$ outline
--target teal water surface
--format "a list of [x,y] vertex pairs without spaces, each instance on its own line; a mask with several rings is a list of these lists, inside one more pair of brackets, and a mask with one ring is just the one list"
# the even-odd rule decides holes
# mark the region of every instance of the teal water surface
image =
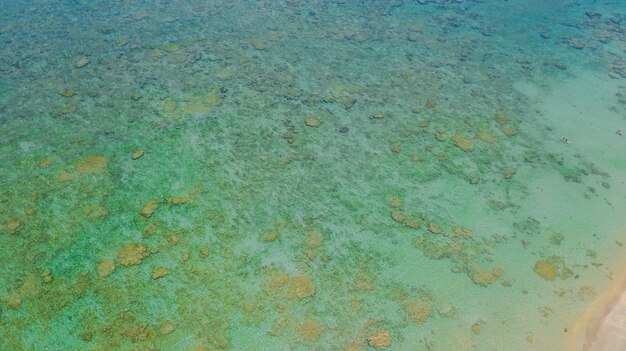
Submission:
[[145,1],[0,1],[0,350],[564,350],[575,318],[613,281],[626,250],[626,139],[616,132],[626,129],[626,11],[621,1],[402,1],[197,0]]

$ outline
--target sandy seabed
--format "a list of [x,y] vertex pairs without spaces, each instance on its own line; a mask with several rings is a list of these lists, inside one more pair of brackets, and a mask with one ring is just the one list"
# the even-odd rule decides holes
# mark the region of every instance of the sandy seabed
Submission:
[[591,304],[582,317],[577,321],[573,336],[570,341],[569,351],[619,351],[626,350],[626,269],[623,269],[621,276],[613,287]]

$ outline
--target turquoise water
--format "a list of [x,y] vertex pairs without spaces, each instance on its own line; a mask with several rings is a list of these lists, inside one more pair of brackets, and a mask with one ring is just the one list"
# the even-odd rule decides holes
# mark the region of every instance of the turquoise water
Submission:
[[575,319],[613,280],[626,253],[626,139],[615,132],[626,129],[626,11],[620,1],[297,1],[0,1],[0,345],[1,350],[564,350]]

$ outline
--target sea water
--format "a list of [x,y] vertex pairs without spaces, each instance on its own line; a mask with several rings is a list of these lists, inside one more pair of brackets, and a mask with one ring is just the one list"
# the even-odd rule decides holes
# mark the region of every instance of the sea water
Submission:
[[626,139],[617,132],[626,129],[626,8],[621,1],[390,0],[386,1],[314,0],[1,1],[0,13],[0,350],[565,350],[575,320],[595,298],[613,285],[626,251]]

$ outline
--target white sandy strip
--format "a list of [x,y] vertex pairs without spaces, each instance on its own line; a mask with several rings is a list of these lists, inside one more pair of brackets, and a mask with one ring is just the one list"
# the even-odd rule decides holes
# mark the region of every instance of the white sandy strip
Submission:
[[623,291],[622,293],[610,308],[611,308],[610,312],[604,317],[595,336],[592,340],[588,340],[589,346],[585,351],[626,351],[626,291]]
[[611,290],[602,295],[592,303],[584,314],[577,320],[569,341],[568,351],[626,351],[626,269],[624,269]]

